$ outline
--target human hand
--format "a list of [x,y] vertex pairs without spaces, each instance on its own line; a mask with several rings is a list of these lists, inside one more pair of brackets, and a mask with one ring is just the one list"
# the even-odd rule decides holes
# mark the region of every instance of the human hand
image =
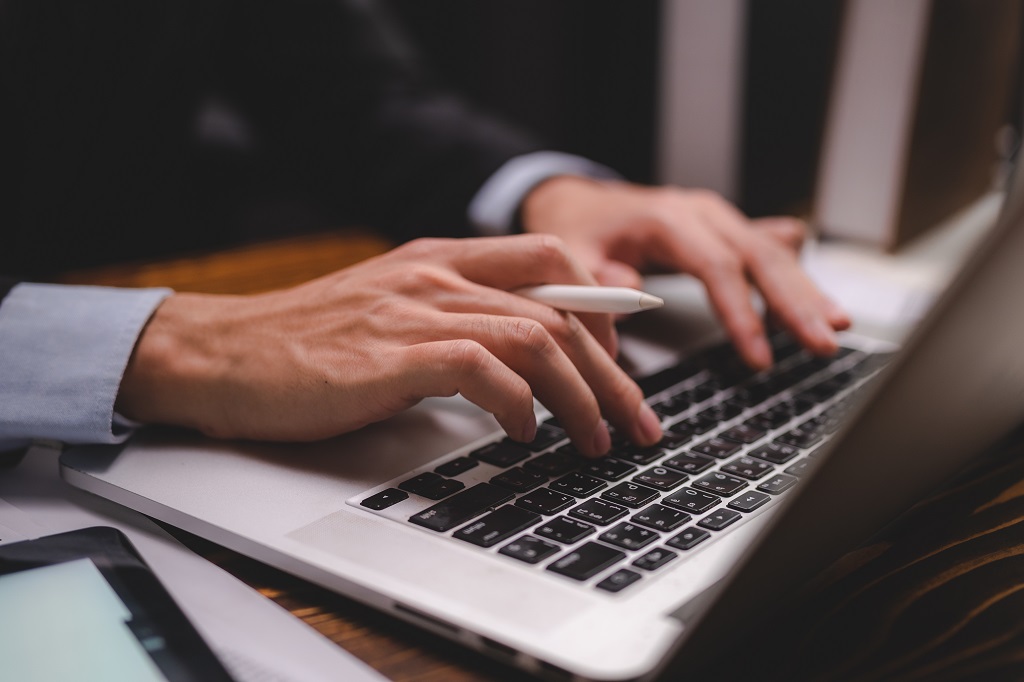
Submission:
[[640,388],[613,362],[617,339],[608,315],[572,315],[508,292],[516,288],[545,283],[591,284],[595,281],[556,238],[539,234],[482,239],[414,241],[383,255],[294,288],[252,296],[176,294],[159,306],[140,338],[122,382],[116,409],[131,420],[188,426],[217,437],[275,440],[311,440],[334,436],[386,418],[428,397],[460,394],[493,414],[511,438],[529,442],[535,435],[534,395],[556,416],[582,454],[604,455],[611,439],[602,414],[635,442],[648,446],[662,437],[658,418],[644,402]]
[[640,272],[650,270],[687,272],[699,278],[705,286],[712,305],[744,361],[757,370],[769,367],[773,359],[762,321],[750,299],[754,287],[764,300],[769,314],[778,319],[805,347],[818,354],[833,354],[838,347],[834,331],[848,328],[851,322],[845,312],[821,293],[801,269],[797,256],[805,232],[801,221],[787,218],[748,219],[715,192],[667,187],[649,187],[560,175],[541,184],[528,195],[523,206],[523,223],[528,232],[557,234],[603,285],[641,287]]

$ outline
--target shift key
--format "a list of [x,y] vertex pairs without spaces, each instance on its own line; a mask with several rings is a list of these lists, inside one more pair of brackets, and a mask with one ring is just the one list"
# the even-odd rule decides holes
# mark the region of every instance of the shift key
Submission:
[[515,496],[508,491],[489,483],[480,483],[441,501],[409,518],[410,522],[438,532],[445,532],[505,503]]

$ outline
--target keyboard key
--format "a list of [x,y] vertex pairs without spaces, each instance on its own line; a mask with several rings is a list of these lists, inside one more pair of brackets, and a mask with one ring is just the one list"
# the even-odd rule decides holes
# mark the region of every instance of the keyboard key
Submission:
[[750,452],[750,456],[776,464],[782,464],[797,456],[801,452],[797,447],[783,443],[773,442],[762,446]]
[[668,545],[674,548],[682,550],[689,550],[696,546],[710,537],[709,531],[694,527],[690,527],[667,541]]
[[743,480],[720,472],[714,472],[692,482],[692,486],[700,488],[710,491],[719,495],[729,496],[736,493],[747,485]]
[[643,378],[637,381],[645,396],[650,396],[669,388],[697,374],[702,368],[701,363],[688,360],[679,364]]
[[784,474],[776,474],[771,478],[757,486],[757,490],[773,494],[779,494],[786,491],[798,482],[798,479],[792,476]]
[[439,502],[409,518],[410,522],[438,532],[445,532],[463,524],[482,514],[507,502],[513,498],[512,493],[488,483],[480,483]]
[[502,468],[509,467],[522,461],[531,456],[531,451],[524,445],[507,439],[489,444],[471,453],[470,456],[482,461]]
[[805,423],[791,430],[775,439],[775,442],[794,446],[800,448],[808,448],[814,445],[824,437],[822,430],[817,424],[809,424]]
[[558,493],[547,488],[541,488],[525,495],[516,501],[516,505],[530,511],[544,515],[552,515],[566,509],[576,502],[576,498],[562,493]]
[[642,576],[638,573],[624,568],[617,571],[600,582],[596,586],[597,588],[611,592],[616,593],[640,580]]
[[608,490],[602,493],[601,497],[611,501],[616,502],[635,509],[644,506],[658,497],[658,493],[653,489],[640,485],[628,482],[623,482]]
[[540,515],[512,505],[505,505],[465,526],[454,533],[453,537],[482,547],[489,548],[541,521]]
[[595,527],[587,523],[562,516],[554,518],[534,530],[535,534],[563,544],[571,544],[596,531]]
[[726,508],[722,508],[713,512],[698,522],[699,526],[712,530],[721,530],[739,520],[742,516],[739,512]]
[[584,502],[570,511],[569,515],[582,520],[604,526],[617,520],[628,513],[628,509],[599,498],[593,498]]
[[435,500],[440,500],[463,489],[466,485],[459,481],[445,478],[433,472],[424,472],[399,484],[399,489]]
[[536,453],[544,450],[567,437],[567,435],[562,428],[549,422],[545,422],[538,425],[537,433],[533,441],[525,445],[532,451]]
[[686,392],[694,404],[706,401],[717,393],[720,387],[714,380],[710,380],[686,391]]
[[796,462],[784,470],[787,474],[795,476],[802,476],[806,474],[811,464],[811,460],[807,459],[803,459]]
[[618,448],[612,450],[612,456],[620,460],[636,464],[643,465],[650,463],[666,454],[666,450],[659,444],[651,446],[643,447],[631,443],[627,443]]
[[695,434],[694,430],[684,423],[679,423],[665,430],[662,440],[657,444],[666,450],[675,450],[691,440]]
[[662,504],[671,506],[693,514],[700,514],[710,509],[721,502],[721,497],[690,488],[685,488],[675,492],[661,500]]
[[553,490],[572,495],[576,497],[587,497],[606,487],[608,484],[600,479],[576,472],[567,475],[551,483],[549,487]]
[[688,428],[694,431],[695,434],[703,434],[713,429],[718,425],[719,421],[712,416],[701,413],[693,416],[681,422]]
[[774,468],[771,464],[754,458],[744,456],[732,460],[728,462],[721,467],[721,471],[728,472],[749,480],[756,480],[772,472]]
[[763,402],[773,394],[772,388],[765,382],[755,382],[753,384],[739,388],[730,399],[735,401],[736,403],[745,407],[753,407]]
[[654,504],[631,517],[633,522],[661,531],[670,532],[682,526],[692,518],[688,513],[658,504]]
[[525,562],[529,564],[535,564],[551,556],[560,550],[559,546],[529,535],[526,535],[511,542],[500,549],[499,553]]
[[692,447],[691,451],[695,453],[722,459],[729,457],[739,451],[742,446],[738,443],[720,439],[716,437],[702,442]]
[[762,438],[768,432],[748,422],[746,422],[732,427],[719,434],[721,438],[734,441],[745,444],[753,443]]
[[591,463],[580,470],[581,473],[603,479],[609,481],[619,481],[637,470],[637,467],[629,463],[611,458],[604,458]]
[[663,467],[653,467],[639,474],[632,479],[634,481],[662,491],[672,490],[688,480],[688,476],[677,471]]
[[658,402],[651,405],[652,409],[658,414],[664,417],[673,417],[681,413],[690,407],[694,403],[689,393],[685,391],[665,398]]
[[546,569],[579,581],[587,580],[627,557],[624,553],[609,547],[592,542],[588,542],[570,552],[548,565]]
[[551,477],[556,477],[577,469],[586,462],[570,445],[540,456],[526,463],[523,468]]
[[607,543],[629,550],[638,550],[657,540],[660,536],[655,531],[627,522],[619,524],[600,535],[599,539]]
[[389,488],[364,499],[360,503],[360,505],[373,510],[380,511],[400,502],[408,498],[410,496],[405,492],[395,488]]
[[541,474],[517,467],[507,470],[490,479],[491,483],[516,493],[525,493],[547,482],[547,477]]
[[435,472],[447,477],[454,477],[479,465],[477,460],[467,457],[459,457],[450,461],[440,465],[434,469]]
[[788,408],[786,404],[780,404],[770,408],[753,416],[748,422],[763,429],[776,429],[786,424],[793,416],[793,411]]
[[697,474],[702,472],[715,465],[715,460],[706,456],[689,453],[681,453],[663,462],[662,465],[666,467],[690,474]]
[[731,401],[727,400],[713,405],[699,413],[699,416],[714,420],[718,424],[732,419],[742,413],[744,407],[737,401]]
[[666,564],[679,555],[674,552],[665,549],[657,548],[648,552],[634,561],[633,565],[648,571],[653,571]]
[[733,509],[745,512],[751,512],[761,507],[771,499],[770,496],[762,492],[754,491],[748,491],[741,494],[729,502],[727,506]]

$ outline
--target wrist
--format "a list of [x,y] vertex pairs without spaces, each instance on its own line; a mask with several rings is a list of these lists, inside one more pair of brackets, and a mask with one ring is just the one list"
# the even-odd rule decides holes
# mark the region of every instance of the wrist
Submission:
[[198,294],[174,294],[161,303],[139,337],[123,376],[115,405],[116,412],[136,422],[166,424],[195,428],[205,431],[204,386],[212,386],[216,372],[213,351],[209,344],[217,335],[211,328],[211,304],[224,297]]
[[598,180],[583,176],[569,175],[558,175],[546,179],[534,186],[527,194],[520,205],[519,213],[522,229],[526,232],[548,232],[547,226],[556,225],[568,218],[567,211],[574,206],[587,205],[578,203],[592,199],[595,192],[599,192],[608,185],[608,181]]

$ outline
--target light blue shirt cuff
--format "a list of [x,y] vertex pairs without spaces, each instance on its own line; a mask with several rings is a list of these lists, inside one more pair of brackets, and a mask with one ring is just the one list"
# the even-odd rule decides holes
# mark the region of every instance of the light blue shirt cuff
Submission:
[[468,215],[470,222],[483,235],[499,235],[512,233],[516,212],[530,190],[544,180],[559,175],[572,175],[603,179],[620,179],[619,175],[609,168],[578,156],[553,151],[541,151],[514,157],[501,166],[479,189],[469,204]]
[[114,405],[126,365],[142,330],[158,305],[172,292],[168,289],[120,289],[103,287],[21,283],[12,289],[0,305],[0,450],[9,449],[29,440],[53,440],[68,443],[118,443],[126,439],[136,424],[115,414]]

